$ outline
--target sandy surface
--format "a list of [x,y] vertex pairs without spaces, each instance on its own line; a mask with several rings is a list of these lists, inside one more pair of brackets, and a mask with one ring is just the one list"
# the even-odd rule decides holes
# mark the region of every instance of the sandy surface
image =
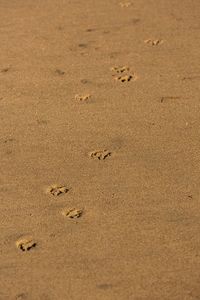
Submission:
[[136,0],[132,1],[114,0],[0,0],[0,212],[0,300],[52,300],[56,299],[83,300],[200,300],[200,105],[199,99],[200,61],[200,0]]

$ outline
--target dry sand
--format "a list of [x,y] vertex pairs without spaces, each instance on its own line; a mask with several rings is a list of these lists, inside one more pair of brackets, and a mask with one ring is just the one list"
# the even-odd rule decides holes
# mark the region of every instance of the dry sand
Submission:
[[194,0],[78,0],[0,0],[0,162],[1,166],[0,181],[0,300],[64,300],[195,300],[200,299],[200,106],[199,99],[200,61],[200,0]]

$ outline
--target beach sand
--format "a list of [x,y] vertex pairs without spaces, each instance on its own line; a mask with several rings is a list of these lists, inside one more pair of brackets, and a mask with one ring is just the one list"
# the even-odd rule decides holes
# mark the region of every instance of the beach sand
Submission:
[[153,300],[200,300],[200,137],[200,103],[199,99],[200,65],[200,1],[196,0],[86,0],[27,0],[0,0],[0,212],[0,300],[7,300]]

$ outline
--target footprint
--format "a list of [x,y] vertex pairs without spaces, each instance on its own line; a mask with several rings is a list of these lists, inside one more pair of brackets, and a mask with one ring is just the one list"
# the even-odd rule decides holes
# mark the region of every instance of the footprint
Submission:
[[192,76],[187,76],[182,78],[182,80],[193,80],[200,79],[200,75],[194,75]]
[[100,160],[104,160],[108,157],[111,156],[111,152],[107,150],[96,150],[98,151],[93,151],[89,154],[91,158]]
[[65,73],[65,72],[59,69],[56,69],[55,72],[57,75],[64,75]]
[[130,71],[130,68],[126,66],[115,66],[110,69],[110,70],[116,74],[112,75],[113,76],[115,80],[122,82],[122,83],[131,81],[132,80],[136,80],[137,78],[138,77],[134,74],[132,74],[128,71]]
[[114,77],[115,79],[116,80],[122,82],[122,83],[131,81],[132,80],[136,80],[136,77],[135,79],[133,75],[125,75],[123,76],[118,76]]
[[48,123],[48,121],[46,120],[41,119],[37,119],[37,124],[42,125],[47,125]]
[[104,283],[100,284],[99,285],[98,283],[97,288],[104,290],[106,290],[111,288],[114,286],[112,284]]
[[33,237],[23,237],[19,238],[16,242],[16,247],[20,250],[24,252],[27,251],[31,250],[31,249],[36,247],[37,245],[37,243],[31,238]]
[[181,99],[181,97],[171,96],[163,96],[160,100],[161,104],[162,103],[168,100],[176,100]]
[[72,219],[76,219],[81,217],[83,213],[83,210],[81,209],[69,208],[71,209],[67,208],[64,208],[62,211],[62,215],[68,218]]
[[61,31],[65,28],[64,27],[60,25],[56,27],[57,30]]
[[128,7],[132,5],[132,3],[130,2],[120,2],[119,5],[124,8],[124,7]]
[[87,48],[88,46],[88,44],[86,43],[82,43],[78,44],[78,47],[83,48]]
[[156,46],[163,43],[163,40],[159,39],[153,40],[154,39],[150,39],[143,41],[147,44],[151,45],[152,46]]
[[111,71],[118,73],[122,73],[127,72],[129,71],[129,67],[125,66],[115,66],[111,68]]
[[75,94],[75,100],[80,101],[86,101],[90,99],[91,97],[91,95],[90,94],[82,95],[77,94],[76,96]]
[[8,67],[1,69],[0,73],[1,72],[2,73],[7,73],[10,69],[10,67]]
[[67,187],[55,184],[53,184],[53,185],[47,188],[47,193],[52,195],[55,196],[59,196],[68,192],[70,190]]
[[139,23],[140,23],[140,19],[138,18],[134,18],[131,20],[131,24],[135,25]]
[[82,79],[80,82],[83,84],[87,84],[90,83],[90,80],[86,79]]
[[21,300],[28,299],[28,295],[24,293],[21,293],[15,296],[17,297],[14,299],[18,300]]
[[90,28],[86,29],[86,32],[92,32],[96,30],[95,28]]
[[3,139],[3,143],[9,143],[15,141],[15,139],[13,138],[8,138],[4,140]]

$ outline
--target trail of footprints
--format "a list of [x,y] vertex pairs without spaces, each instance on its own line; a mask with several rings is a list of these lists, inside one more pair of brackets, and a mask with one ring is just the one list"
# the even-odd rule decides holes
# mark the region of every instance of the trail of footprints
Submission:
[[[20,238],[16,240],[15,244],[18,250],[22,252],[27,252],[31,251],[38,246],[38,241],[36,240],[31,236],[21,236]],[[52,184],[46,188],[46,194],[50,196],[56,198],[60,198],[62,195],[63,197],[71,190],[67,186],[59,184]],[[70,207],[64,207],[60,212],[61,215],[67,219],[72,220],[76,220],[80,218],[81,218],[84,213],[84,209],[82,208]],[[104,150],[95,150],[89,153],[89,156],[94,159],[100,160],[104,160],[110,156],[111,156],[111,152],[107,150],[103,149]]]
[[[30,236],[21,236],[16,242],[16,246],[19,250],[23,252],[27,252],[34,249],[37,245],[37,241],[35,240]],[[51,186],[47,187],[46,192],[49,195],[54,197],[58,197],[63,196],[71,190],[67,187],[63,185],[57,184],[52,184]],[[74,208],[64,207],[61,211],[61,215],[68,219],[74,219],[74,220],[78,219],[82,216],[84,212],[84,208]],[[91,158],[100,160],[104,160],[108,157],[111,156],[111,152],[107,150],[97,150],[90,152],[89,155]]]
[[[38,243],[32,236],[21,236],[15,243],[18,250],[22,251],[23,252],[28,252],[31,250],[32,250],[37,247]],[[65,207],[60,211],[61,215],[68,219],[74,219],[74,220],[79,218],[83,215],[84,209],[82,208],[78,208],[78,209],[74,207],[73,208]],[[65,196],[64,195],[69,192],[69,188],[68,188],[65,186],[57,184],[53,184],[46,189],[46,193],[51,196],[56,197],[60,197],[61,195]]]
[[[137,80],[138,76],[130,70],[130,67],[126,66],[114,66],[109,69],[112,72],[112,76],[117,82],[126,83]],[[38,241],[31,236],[22,236],[14,243],[19,251],[26,252],[32,251],[34,249],[38,247]],[[60,214],[67,219],[72,220],[76,220],[82,217],[85,212],[83,208],[69,207],[65,207],[61,210]],[[46,194],[52,197],[64,197],[70,190],[69,188],[63,185],[57,184],[53,184],[46,189]],[[89,158],[99,161],[104,161],[108,159],[112,156],[112,152],[106,149],[98,149],[100,150],[95,150],[89,153]],[[86,102],[91,99],[91,94],[87,93],[85,94],[76,94],[74,99],[78,102]],[[143,42],[151,46],[157,46],[163,43],[163,40],[159,39],[148,39]],[[119,5],[123,8],[127,8],[133,4],[130,2],[120,2]],[[66,73],[60,69],[56,69],[55,72],[58,75],[62,76]],[[10,68],[6,68],[0,71],[6,73]]]
[[[127,66],[114,66],[110,68],[111,73],[112,71],[112,76],[114,79],[115,80],[122,83],[127,83],[131,81],[134,81],[138,79],[138,76],[133,72],[131,72],[129,67]],[[84,94],[76,94],[74,98],[75,98],[76,102],[87,102],[91,99],[92,95],[88,93]]]

